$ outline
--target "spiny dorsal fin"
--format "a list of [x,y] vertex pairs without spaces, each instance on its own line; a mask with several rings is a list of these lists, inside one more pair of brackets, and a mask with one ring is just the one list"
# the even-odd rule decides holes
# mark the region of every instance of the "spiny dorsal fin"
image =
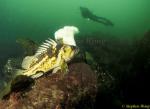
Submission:
[[42,43],[36,52],[35,56],[41,55],[50,51],[50,52],[54,50],[56,48],[57,44],[55,41],[49,38],[47,39],[49,40],[44,40],[46,41]]

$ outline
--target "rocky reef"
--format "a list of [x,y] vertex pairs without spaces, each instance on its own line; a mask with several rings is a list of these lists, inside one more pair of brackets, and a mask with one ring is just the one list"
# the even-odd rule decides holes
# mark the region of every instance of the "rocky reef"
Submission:
[[[69,73],[64,75],[60,71],[52,75],[51,72],[45,75],[40,78],[33,80],[31,78],[21,77],[18,78],[12,83],[11,92],[4,96],[0,103],[0,108],[15,109],[29,109],[27,108],[36,109],[92,109],[97,109],[97,107],[101,107],[110,108],[121,109],[122,105],[131,104],[149,104],[150,91],[147,87],[149,86],[149,82],[150,73],[149,75],[150,67],[150,31],[148,31],[138,40],[130,41],[122,40],[112,37],[108,37],[107,35],[99,33],[94,33],[87,35],[78,37],[77,45],[80,47],[80,51],[76,57],[69,63]],[[9,61],[5,67],[5,71],[9,75],[13,74],[12,68],[20,66],[17,64],[10,65]],[[13,63],[20,62],[15,59],[10,59],[15,61],[10,61]],[[22,88],[22,83],[24,85]],[[7,69],[9,65],[9,69]]]
[[150,99],[150,89],[148,88],[150,81],[150,30],[146,32],[143,37],[138,40],[135,44],[135,48],[132,55],[129,57],[133,57],[130,60],[130,64],[131,66],[129,72],[130,70],[130,77],[128,77],[128,81],[124,82],[124,86],[123,90],[125,101],[128,101],[130,103],[135,103],[139,104],[143,103],[145,104],[149,104],[150,102],[149,97]]
[[[149,62],[150,56],[150,30],[148,30],[145,34],[138,39],[130,40],[124,40],[111,36],[99,33],[96,33],[84,35],[80,38],[83,40],[82,43],[77,44],[84,48],[81,48],[83,51],[91,53],[91,54],[96,62],[96,64],[91,64],[92,68],[94,68],[93,70],[97,72],[98,76],[98,91],[96,101],[96,106],[108,108],[118,108],[120,109],[122,105],[131,104],[149,104],[150,91],[148,88],[149,84],[150,70],[150,60]],[[88,63],[85,57],[86,62]],[[93,63],[95,63],[94,60]]]
[[[23,90],[16,89],[12,90],[10,94],[4,97],[4,98],[0,103],[0,109],[50,109],[74,109],[76,108],[89,109],[93,108],[97,91],[97,80],[96,76],[97,76],[90,68],[87,64],[81,63],[76,63],[69,65],[69,73],[65,76],[61,74],[61,72],[52,75],[50,74],[44,76],[34,81],[34,84],[30,86],[31,87]],[[25,83],[21,84],[25,86]]]

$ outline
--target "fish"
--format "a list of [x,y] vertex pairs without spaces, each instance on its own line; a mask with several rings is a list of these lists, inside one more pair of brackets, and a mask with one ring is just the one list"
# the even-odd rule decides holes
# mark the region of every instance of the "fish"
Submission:
[[0,99],[7,97],[7,95],[17,87],[21,85],[18,85],[24,82],[23,78],[24,79],[29,83],[33,82],[32,81],[32,80],[42,77],[43,75],[51,72],[51,74],[57,73],[59,69],[62,73],[64,73],[65,74],[69,72],[68,65],[67,65],[75,56],[79,51],[79,48],[78,48],[74,39],[74,35],[79,32],[77,27],[71,26],[64,26],[66,27],[62,28],[55,32],[55,42],[53,39],[49,38],[46,40],[39,46],[34,54],[35,55],[23,57],[24,58],[21,65],[23,67],[20,69],[15,69],[15,74],[12,80],[8,81],[4,87],[0,92]]
[[[71,61],[74,56],[78,53],[79,49],[76,45],[74,38],[74,34],[78,31],[74,31],[77,29],[73,27],[64,27],[64,28],[57,31],[57,35],[58,37],[60,32],[61,34],[61,39],[66,42],[59,43],[55,42],[57,41],[58,41],[56,37],[56,41],[54,41],[53,39],[49,38],[42,43],[38,48],[36,52],[33,56],[27,56],[23,59],[22,64],[22,69],[20,69],[17,71],[17,75],[24,75],[33,78],[38,78],[50,71],[52,71],[52,74],[56,73],[59,69],[60,70],[65,73],[69,72],[67,63]],[[62,37],[62,30],[65,36],[66,37]],[[68,42],[66,36],[66,35],[68,35]],[[73,43],[70,43],[71,42]]]
[[[64,45],[57,45],[57,44],[54,40],[50,39],[48,39],[39,47],[35,54],[36,55],[30,56],[26,56],[23,60],[22,65],[22,69],[24,70],[19,70],[17,74],[19,74],[32,77],[33,78],[37,78],[43,75],[43,74],[52,70],[52,74],[58,72],[56,71],[61,70],[65,71],[66,74],[68,71],[67,63],[73,58],[76,53],[77,55],[77,50],[78,48],[74,46]],[[57,47],[60,46],[62,47]],[[66,66],[65,68],[63,67]]]

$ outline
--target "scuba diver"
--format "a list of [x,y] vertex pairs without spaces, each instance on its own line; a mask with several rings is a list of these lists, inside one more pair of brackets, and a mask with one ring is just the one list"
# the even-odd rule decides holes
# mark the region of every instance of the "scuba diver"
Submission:
[[114,24],[109,20],[103,17],[100,17],[92,13],[89,9],[84,7],[80,7],[81,14],[83,18],[88,18],[86,19],[94,21],[100,23],[101,23],[108,26],[113,26]]

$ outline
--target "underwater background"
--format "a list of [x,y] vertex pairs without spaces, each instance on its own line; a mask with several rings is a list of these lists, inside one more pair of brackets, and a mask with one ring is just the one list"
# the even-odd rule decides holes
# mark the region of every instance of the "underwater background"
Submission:
[[[38,0],[20,0],[22,1],[14,0],[0,0],[0,34],[1,38],[0,47],[1,53],[4,53],[5,55],[9,54],[9,48],[13,46],[16,38],[25,37],[30,38],[37,41],[40,41],[54,35],[52,34],[59,28],[65,25],[73,25],[78,27],[81,33],[90,33],[100,31],[104,33],[110,34],[116,37],[123,38],[131,38],[141,36],[150,26],[150,13],[149,9],[150,1],[148,0],[65,0],[61,1],[57,0],[42,0],[44,1]],[[104,25],[100,24],[96,22],[86,20],[86,19],[82,18],[79,7],[81,6],[86,7],[92,11],[95,14],[99,16],[108,18],[115,24],[114,27],[108,27]],[[14,50],[12,47],[11,49],[13,52]]]
[[[150,29],[150,0],[0,0],[0,53],[1,51],[0,58],[0,71],[2,72],[3,67],[6,63],[8,58],[14,58],[19,56],[23,54],[22,48],[15,42],[19,38],[28,38],[40,44],[43,41],[49,37],[53,38],[55,31],[62,27],[66,25],[72,25],[78,27],[80,32],[77,37],[78,41],[83,40],[89,38],[96,38],[100,36],[105,37],[104,39],[110,38],[110,40],[116,39],[128,41],[122,43],[127,43],[131,41],[135,41],[138,39],[142,38],[145,33]],[[92,21],[86,19],[82,17],[80,10],[80,6],[85,7],[92,11],[95,15],[107,18],[113,22],[114,26],[108,26]],[[84,49],[89,51],[92,55],[96,53],[93,49],[95,46],[92,44],[87,45],[81,44]],[[100,61],[99,56],[95,55],[94,59]],[[107,46],[112,46],[112,44],[108,42]],[[105,61],[111,60],[109,56],[105,56],[109,59]],[[120,45],[115,45],[113,49],[114,49]],[[120,66],[120,70],[125,67]],[[113,71],[118,71],[115,69],[110,69]],[[104,56],[104,52],[100,50]],[[4,77],[0,76],[1,80]],[[125,46],[121,44],[122,48]],[[119,74],[117,73],[115,76]],[[128,53],[125,54],[128,55]]]

